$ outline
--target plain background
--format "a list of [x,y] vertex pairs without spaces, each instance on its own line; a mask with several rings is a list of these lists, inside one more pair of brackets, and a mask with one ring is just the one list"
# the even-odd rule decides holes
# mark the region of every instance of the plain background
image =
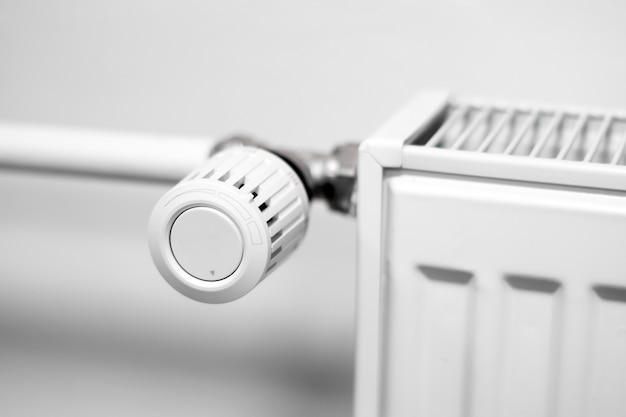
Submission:
[[[586,106],[626,107],[626,59],[621,48],[626,36],[626,3],[618,1],[527,1],[513,3],[481,0],[433,1],[158,1],[136,0],[82,1],[0,0],[0,119],[30,123],[218,137],[233,132],[249,132],[275,145],[325,150],[342,141],[363,139],[419,89],[445,87],[463,95]],[[149,209],[167,188],[155,185],[108,182],[0,171],[0,415],[101,415],[346,416],[351,414],[356,235],[355,220],[328,213],[323,204],[314,206],[308,237],[293,258],[247,297],[230,305],[210,306],[185,299],[166,285],[150,262],[144,236]]]

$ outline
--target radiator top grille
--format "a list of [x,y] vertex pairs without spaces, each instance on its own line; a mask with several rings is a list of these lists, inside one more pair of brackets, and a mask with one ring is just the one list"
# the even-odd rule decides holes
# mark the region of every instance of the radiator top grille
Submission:
[[520,156],[616,165],[626,165],[626,115],[617,114],[551,109],[504,105],[488,105],[471,103],[455,103],[448,105],[443,121],[430,137],[420,141],[422,146],[483,153]]

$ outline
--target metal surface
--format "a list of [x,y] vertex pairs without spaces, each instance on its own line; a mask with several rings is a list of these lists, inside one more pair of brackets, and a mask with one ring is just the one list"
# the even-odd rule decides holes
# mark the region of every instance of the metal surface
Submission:
[[484,101],[449,101],[446,107],[432,94],[420,94],[360,146],[359,179],[368,185],[359,191],[356,411],[358,417],[550,415],[558,416],[619,415],[626,407],[622,388],[626,383],[626,349],[619,330],[626,318],[626,264],[622,253],[626,207],[626,167],[622,162],[625,117],[613,111],[510,105]]
[[347,143],[336,147],[329,153],[302,152],[289,150],[276,150],[275,152],[281,155],[291,163],[301,175],[305,185],[309,188],[311,197],[326,201],[331,210],[350,215],[356,215],[356,172],[359,143]]
[[209,155],[215,141],[209,138],[183,137],[68,128],[48,127],[0,122],[0,167],[15,169],[134,180],[169,183],[177,182]]
[[441,126],[429,138],[421,137],[417,139],[427,148],[439,148],[484,153],[522,156],[536,158],[564,160],[612,165],[626,165],[623,155],[626,138],[626,114],[610,111],[568,108],[564,109],[476,100],[452,102],[449,106]]

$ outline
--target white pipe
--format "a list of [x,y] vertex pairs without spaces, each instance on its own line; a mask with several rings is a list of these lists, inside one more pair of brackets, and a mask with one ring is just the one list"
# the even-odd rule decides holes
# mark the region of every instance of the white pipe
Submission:
[[216,141],[209,138],[197,138],[100,131],[94,130],[40,126],[0,122],[0,167],[42,171],[46,171],[163,182],[176,182],[182,179],[204,159],[208,157]]

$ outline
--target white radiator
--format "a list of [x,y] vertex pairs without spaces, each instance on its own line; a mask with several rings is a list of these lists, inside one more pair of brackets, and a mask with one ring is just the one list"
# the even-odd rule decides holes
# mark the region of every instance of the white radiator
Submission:
[[506,417],[515,416],[626,416],[626,115],[613,112],[460,100],[436,92],[419,95],[360,147],[358,181],[359,260],[356,399],[356,417],[442,416]]

